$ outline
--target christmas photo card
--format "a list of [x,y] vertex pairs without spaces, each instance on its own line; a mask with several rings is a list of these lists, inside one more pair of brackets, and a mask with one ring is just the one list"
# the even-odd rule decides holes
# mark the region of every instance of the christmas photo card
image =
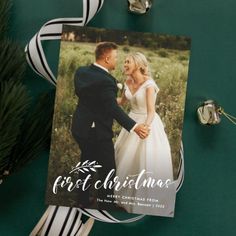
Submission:
[[109,210],[140,214],[156,215],[170,217],[174,216],[177,181],[179,176],[181,141],[190,54],[190,38],[182,36],[164,35],[153,33],[134,32],[87,27],[64,25],[60,51],[57,85],[52,131],[46,200],[47,204],[92,209]]

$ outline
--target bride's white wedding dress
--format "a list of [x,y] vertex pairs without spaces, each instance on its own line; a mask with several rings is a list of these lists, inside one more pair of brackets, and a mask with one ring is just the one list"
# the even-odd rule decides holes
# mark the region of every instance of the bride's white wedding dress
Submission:
[[[173,171],[170,146],[163,124],[158,114],[156,112],[154,118],[150,126],[150,131],[149,136],[145,139],[141,140],[135,132],[128,133],[123,127],[120,133],[115,144],[115,157],[117,170],[116,174],[122,182],[129,177],[139,174],[143,170],[145,170],[145,175],[143,175],[142,180],[150,177],[156,180],[160,179],[164,182],[169,179],[173,183]],[[170,184],[167,188],[161,188],[157,187],[153,188],[145,188],[135,189],[134,186],[123,188],[118,191],[114,190],[118,204],[128,212],[133,213],[137,213],[173,216],[174,209],[175,195],[176,190],[174,184]],[[159,89],[153,79],[147,79],[133,95],[126,84],[125,87],[125,95],[131,105],[131,109],[129,116],[138,123],[144,123],[147,116],[146,93],[146,88],[151,86],[155,88],[155,100]]]

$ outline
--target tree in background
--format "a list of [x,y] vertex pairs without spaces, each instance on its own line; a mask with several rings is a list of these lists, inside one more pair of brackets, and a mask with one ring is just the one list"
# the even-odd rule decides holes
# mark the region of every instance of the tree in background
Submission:
[[129,32],[121,30],[114,30],[110,29],[110,30],[94,28],[90,27],[78,27],[70,25],[64,25],[63,30],[63,37],[66,42],[66,40],[71,41],[66,39],[65,35],[73,32],[74,36],[74,41],[82,42],[86,42],[97,43],[103,41],[110,41],[115,42],[120,45],[125,45],[141,47],[149,48],[154,50],[162,48],[168,49],[185,50],[190,50],[191,39],[187,37],[182,36],[166,35],[161,35],[155,34],[148,32],[142,33],[142,37],[140,37],[140,32],[135,32],[129,31]]
[[53,99],[49,93],[43,94],[37,99],[38,103],[34,104],[27,88],[23,83],[24,74],[26,67],[26,62],[23,48],[11,40],[7,36],[7,27],[9,23],[9,14],[11,3],[7,0],[1,0],[0,3],[0,83],[0,163],[0,182],[10,174],[21,168],[30,160],[36,157],[45,147],[49,140],[51,129],[51,120],[53,109]]

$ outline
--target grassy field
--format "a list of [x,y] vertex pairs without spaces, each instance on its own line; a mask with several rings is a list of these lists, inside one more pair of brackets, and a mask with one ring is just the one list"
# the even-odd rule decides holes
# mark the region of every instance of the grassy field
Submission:
[[[122,73],[123,63],[127,53],[137,51],[144,53],[148,59],[153,77],[160,89],[157,100],[156,110],[164,123],[166,132],[171,146],[174,172],[175,177],[179,161],[179,152],[181,140],[185,97],[189,58],[189,51],[181,51],[166,49],[153,50],[135,47],[120,45],[118,53],[119,60],[117,68],[113,74],[119,81],[123,83],[125,79]],[[71,169],[79,160],[80,152],[77,144],[72,137],[70,131],[72,115],[75,109],[77,102],[77,98],[74,93],[74,85],[73,78],[76,68],[82,66],[91,64],[94,60],[94,52],[95,44],[85,43],[62,42],[61,45],[59,69],[54,118],[50,159],[49,168],[49,178],[53,178],[58,175],[64,173],[68,173]],[[115,122],[114,127],[115,137],[114,142],[120,130],[120,126]],[[124,110],[129,109],[127,105]]]

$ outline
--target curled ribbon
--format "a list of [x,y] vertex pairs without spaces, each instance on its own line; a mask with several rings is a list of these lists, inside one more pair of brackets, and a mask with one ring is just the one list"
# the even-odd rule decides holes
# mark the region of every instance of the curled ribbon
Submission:
[[[56,78],[49,67],[41,42],[48,40],[56,40],[61,39],[63,23],[64,24],[79,26],[83,26],[87,24],[102,7],[104,0],[83,0],[83,17],[75,18],[60,18],[51,20],[45,23],[25,47],[26,58],[28,63],[35,72],[40,76],[46,79],[56,87]],[[81,219],[82,213],[94,219],[105,222],[112,223],[128,223],[136,221],[144,217],[144,215],[140,215],[129,219],[123,220],[117,219],[105,210],[83,209],[58,206],[49,206],[45,213],[34,229],[31,233],[31,236],[35,235],[35,232],[43,227],[44,232],[40,235],[58,235],[51,232],[67,232],[65,235],[74,235],[81,235],[80,230],[81,226],[83,226]],[[176,192],[179,190],[182,185],[184,177],[184,169],[183,146],[181,146],[180,156],[181,156],[177,180],[175,180]],[[58,220],[65,223],[56,224]],[[70,228],[70,234],[68,232]]]
[[46,79],[51,83],[56,86],[56,79],[49,66],[46,59],[42,45],[42,41],[50,40],[54,40],[61,39],[62,34],[62,30],[63,24],[66,24],[78,26],[83,26],[87,24],[101,8],[103,4],[104,0],[83,0],[83,17],[75,18],[60,18],[51,20],[45,23],[41,28],[34,36],[26,46],[25,49],[26,56],[28,63],[35,72],[40,76]]

